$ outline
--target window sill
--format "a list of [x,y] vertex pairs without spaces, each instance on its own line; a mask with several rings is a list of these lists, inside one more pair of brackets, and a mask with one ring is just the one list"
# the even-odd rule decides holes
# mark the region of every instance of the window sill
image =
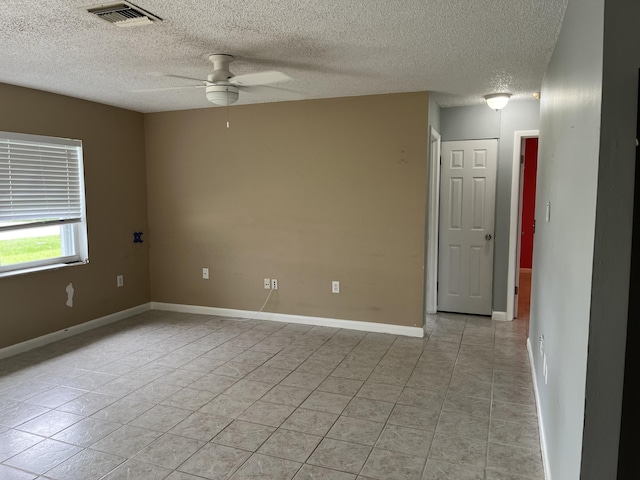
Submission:
[[87,260],[85,261],[81,261],[69,263],[60,263],[42,266],[4,272],[0,272],[0,279],[4,278],[45,271],[62,269],[62,268],[78,266],[87,264],[90,262]]

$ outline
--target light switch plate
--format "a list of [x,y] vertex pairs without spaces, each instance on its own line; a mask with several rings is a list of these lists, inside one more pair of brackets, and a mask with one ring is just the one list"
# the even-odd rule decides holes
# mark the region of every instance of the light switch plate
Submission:
[[550,222],[550,216],[551,204],[552,203],[548,202],[546,204],[546,211],[545,216],[546,222]]

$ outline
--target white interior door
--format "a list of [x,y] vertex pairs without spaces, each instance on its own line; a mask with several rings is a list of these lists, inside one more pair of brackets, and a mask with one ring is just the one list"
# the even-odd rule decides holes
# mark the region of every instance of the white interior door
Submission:
[[493,258],[497,147],[497,140],[474,140],[468,141],[442,142],[442,149],[438,275],[438,310],[481,315],[492,315]]

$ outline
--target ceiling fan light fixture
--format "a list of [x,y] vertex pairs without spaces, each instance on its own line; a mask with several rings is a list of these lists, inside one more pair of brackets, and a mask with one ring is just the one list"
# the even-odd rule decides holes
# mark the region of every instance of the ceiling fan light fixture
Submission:
[[208,85],[206,88],[206,96],[208,101],[216,105],[223,106],[228,106],[237,102],[239,95],[239,89],[232,85]]
[[497,93],[493,94],[485,95],[484,97],[489,107],[497,111],[505,107],[509,101],[509,100],[512,95],[509,93]]

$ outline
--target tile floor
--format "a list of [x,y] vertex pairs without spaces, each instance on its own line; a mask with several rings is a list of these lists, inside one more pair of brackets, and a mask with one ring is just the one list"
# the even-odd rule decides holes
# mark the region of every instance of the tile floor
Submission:
[[443,315],[428,318],[428,338],[421,339],[311,326],[152,311],[0,361],[0,476],[3,480],[44,479],[69,480],[196,480],[201,479],[390,480],[543,480],[536,415],[526,347],[526,321],[493,322],[485,318]]

